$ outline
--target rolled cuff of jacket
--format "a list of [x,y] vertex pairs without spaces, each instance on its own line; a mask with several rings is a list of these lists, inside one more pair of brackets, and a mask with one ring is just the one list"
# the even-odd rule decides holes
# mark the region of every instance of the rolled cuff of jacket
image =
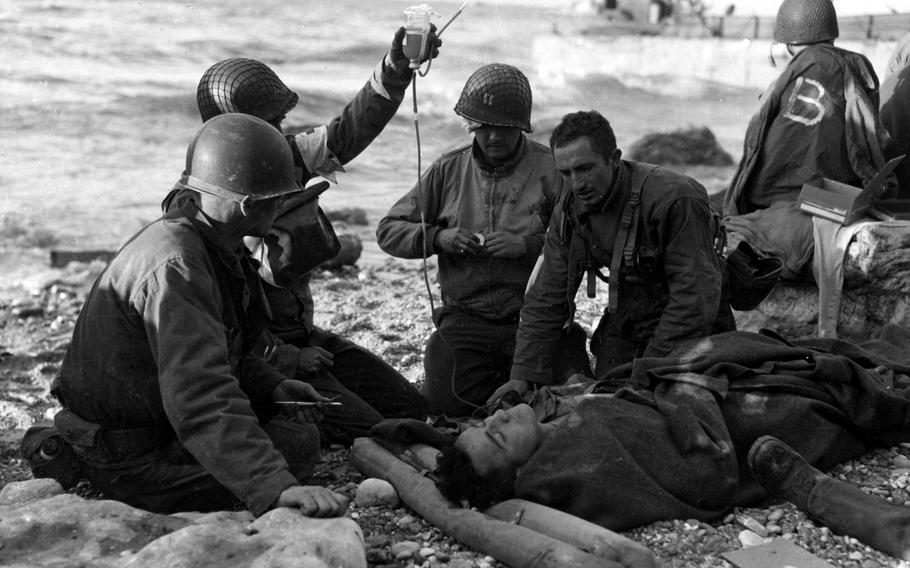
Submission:
[[[387,53],[376,67],[372,78],[374,89],[388,99],[395,100],[391,93],[383,92],[387,89],[391,89],[398,92],[403,95],[404,89],[409,85],[413,75],[413,71],[406,61],[399,69],[392,60],[390,53]],[[375,81],[380,82],[384,89],[376,89]]]
[[426,240],[428,245],[427,249],[430,254],[425,256],[430,256],[433,254],[442,254],[443,252],[436,242],[436,238],[442,228],[435,226],[428,226],[426,228]]
[[528,382],[530,387],[534,384],[541,385],[550,385],[552,382],[553,374],[551,366],[544,368],[543,362],[535,368],[518,363],[513,363],[510,373],[510,380],[522,380]]
[[258,357],[248,357],[244,359],[244,373],[256,379],[243,382],[244,388],[252,403],[263,403],[271,400],[272,391],[279,383],[288,378],[274,368],[262,359]]
[[257,517],[270,510],[276,507],[277,501],[283,491],[300,483],[298,481],[290,471],[284,471],[256,485],[257,489],[248,495],[241,496],[242,500],[249,510]]

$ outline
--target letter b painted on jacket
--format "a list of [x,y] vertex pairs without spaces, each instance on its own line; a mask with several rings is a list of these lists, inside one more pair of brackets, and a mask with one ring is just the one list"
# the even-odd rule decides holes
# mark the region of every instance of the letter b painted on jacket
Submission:
[[795,85],[790,95],[784,117],[807,126],[812,126],[822,121],[826,113],[826,108],[823,102],[826,96],[826,90],[821,83],[813,79],[802,77],[798,77]]

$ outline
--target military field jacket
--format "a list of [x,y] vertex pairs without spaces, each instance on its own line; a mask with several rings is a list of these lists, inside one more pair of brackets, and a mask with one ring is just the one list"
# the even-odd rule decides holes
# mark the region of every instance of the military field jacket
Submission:
[[283,490],[297,483],[285,461],[263,430],[254,408],[268,404],[272,390],[284,377],[244,350],[247,343],[257,331],[247,316],[263,303],[256,274],[242,259],[220,245],[221,240],[190,199],[138,233],[115,257],[96,282],[77,320],[72,341],[52,390],[64,406],[82,418],[106,429],[146,428],[170,431],[204,468],[257,514],[268,509]]
[[319,175],[334,181],[334,171],[344,171],[342,166],[356,157],[373,141],[397,112],[413,73],[408,67],[398,70],[390,62],[390,56],[386,55],[375,67],[368,81],[347,104],[338,116],[325,125],[309,129],[294,135],[294,142],[303,160],[302,171],[298,171],[298,176],[304,183],[313,176]]
[[818,183],[823,177],[846,184],[861,185],[870,180],[885,163],[883,150],[890,139],[878,116],[879,83],[871,64],[864,55],[818,43],[798,53],[763,95],[761,107],[751,120],[745,136],[743,156],[724,199],[724,216],[741,215],[766,208],[776,201],[795,201],[804,183]]
[[[682,341],[708,335],[714,329],[721,302],[722,272],[720,260],[715,247],[718,225],[709,205],[705,189],[693,179],[662,168],[655,168],[646,179],[641,192],[640,216],[633,265],[623,260],[618,287],[617,312],[611,315],[628,337],[647,344],[644,356],[663,356]],[[588,269],[610,268],[614,246],[624,246],[615,242],[624,205],[630,196],[633,171],[643,165],[623,160],[618,169],[616,183],[602,206],[583,222],[575,215],[572,192],[564,192],[555,211],[547,234],[542,267],[527,295],[522,310],[511,377],[544,384],[551,383],[553,353],[563,329],[574,317],[576,293]]]
[[[377,241],[381,249],[394,257],[414,259],[438,253],[439,278],[444,303],[493,321],[517,320],[527,282],[542,247],[545,233],[561,187],[549,148],[525,138],[514,169],[502,174],[492,173],[482,168],[472,145],[462,147],[443,156],[428,169],[419,183],[393,205],[388,214],[378,224]],[[475,233],[505,232],[523,237],[527,246],[526,255],[515,259],[494,259],[488,256],[469,256],[440,253],[432,247],[437,232],[446,228],[464,228]]]

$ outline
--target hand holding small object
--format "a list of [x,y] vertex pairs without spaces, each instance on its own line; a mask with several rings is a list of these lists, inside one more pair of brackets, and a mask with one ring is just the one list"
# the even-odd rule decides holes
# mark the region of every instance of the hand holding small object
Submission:
[[[302,422],[317,423],[322,420],[323,415],[320,411],[319,403],[329,403],[332,399],[322,395],[310,384],[302,381],[291,379],[286,379],[278,384],[272,391],[272,402],[279,406],[286,406],[286,414]],[[288,404],[288,403],[307,402],[315,403],[315,405]]]

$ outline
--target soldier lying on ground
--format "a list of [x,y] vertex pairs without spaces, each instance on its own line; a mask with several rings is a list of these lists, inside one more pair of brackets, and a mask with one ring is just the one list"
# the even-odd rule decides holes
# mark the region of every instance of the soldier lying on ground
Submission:
[[[522,404],[495,413],[479,426],[465,429],[439,459],[438,475],[441,491],[456,502],[466,500],[480,508],[512,496],[539,502],[618,531],[661,520],[693,518],[707,521],[719,518],[734,507],[755,504],[770,493],[789,499],[836,531],[848,533],[884,551],[905,558],[910,557],[910,510],[863,496],[845,484],[835,483],[808,464],[824,469],[862,454],[870,448],[910,441],[910,368],[906,354],[910,331],[887,327],[881,340],[861,346],[837,340],[807,339],[791,343],[776,337],[745,332],[729,332],[690,342],[663,358],[644,358],[615,370],[606,382],[594,383],[576,407],[543,424],[530,406]],[[616,380],[627,385],[611,394],[600,393],[604,386],[615,388]]]

